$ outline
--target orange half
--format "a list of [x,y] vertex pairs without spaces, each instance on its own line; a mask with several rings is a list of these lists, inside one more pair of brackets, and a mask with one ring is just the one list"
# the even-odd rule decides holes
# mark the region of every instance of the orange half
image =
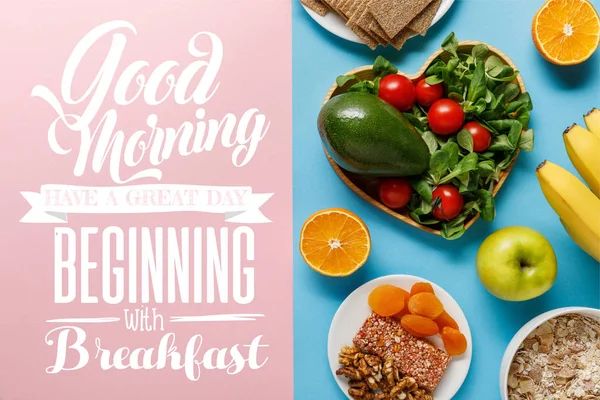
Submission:
[[600,17],[591,2],[587,0],[548,0],[537,13],[534,18],[532,29],[533,39],[536,47],[542,56],[550,62],[559,65],[575,65],[583,62],[592,56],[597,49],[600,42]]
[[364,265],[370,253],[371,245],[370,234],[364,222],[356,215],[345,209],[334,208],[320,211],[312,215],[303,225],[300,238],[300,251],[306,263],[314,270],[324,275],[337,277],[348,276]]

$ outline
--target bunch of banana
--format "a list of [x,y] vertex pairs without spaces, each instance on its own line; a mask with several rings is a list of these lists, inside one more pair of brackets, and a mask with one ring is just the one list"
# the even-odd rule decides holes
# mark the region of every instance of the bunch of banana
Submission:
[[584,118],[587,129],[575,124],[565,130],[563,137],[568,155],[574,166],[588,185],[587,186],[572,174],[563,168],[548,161],[543,162],[537,169],[536,173],[545,197],[551,206],[559,216],[562,224],[569,235],[577,245],[596,260],[600,262],[600,118],[600,110],[594,108]]

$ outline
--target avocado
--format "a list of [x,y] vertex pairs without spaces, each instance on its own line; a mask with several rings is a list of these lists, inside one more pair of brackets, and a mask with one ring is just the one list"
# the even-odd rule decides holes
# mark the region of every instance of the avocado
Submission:
[[333,97],[322,107],[318,119],[319,133],[328,153],[339,166],[348,171],[364,175],[387,177],[401,177],[421,174],[427,170],[430,156],[428,148],[421,136],[402,114],[389,104],[376,96],[368,93],[349,92]]

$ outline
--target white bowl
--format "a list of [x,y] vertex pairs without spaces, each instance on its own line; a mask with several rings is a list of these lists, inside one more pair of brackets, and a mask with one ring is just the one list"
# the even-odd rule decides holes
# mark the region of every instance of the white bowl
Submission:
[[515,335],[508,346],[503,357],[500,370],[500,391],[502,400],[508,400],[508,380],[509,370],[515,355],[521,344],[534,330],[545,322],[556,317],[567,314],[578,314],[590,317],[600,321],[600,309],[587,308],[583,307],[568,307],[549,311],[534,318],[522,327]]

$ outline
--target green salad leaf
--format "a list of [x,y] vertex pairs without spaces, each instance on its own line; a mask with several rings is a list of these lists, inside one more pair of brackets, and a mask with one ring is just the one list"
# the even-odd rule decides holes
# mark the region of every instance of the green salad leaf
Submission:
[[485,96],[487,91],[485,71],[484,61],[478,61],[475,68],[471,81],[468,88],[467,95],[467,100],[474,103],[481,98]]
[[491,192],[484,189],[480,189],[476,191],[479,201],[479,207],[482,219],[485,221],[490,222],[494,220],[495,216],[495,207],[494,198]]
[[457,56],[457,53],[459,42],[457,38],[454,33],[453,31],[452,33],[447,36],[442,43],[442,48],[446,51],[454,55],[455,56]]
[[520,138],[519,143],[519,148],[525,151],[529,152],[533,150],[534,142],[534,134],[532,129],[528,129]]
[[425,180],[423,178],[412,183],[412,185],[414,189],[427,203],[431,204],[432,200],[432,188],[430,184]]
[[374,82],[370,81],[361,81],[352,86],[348,89],[348,92],[372,93],[373,93],[375,89],[375,85]]
[[426,83],[430,84],[428,85],[433,85],[438,84],[444,82],[443,78],[440,76],[434,75],[432,75],[426,78]]
[[338,76],[338,78],[336,80],[336,84],[340,87],[342,87],[349,82],[354,81],[359,81],[359,78],[355,75],[341,75],[343,76]]
[[473,152],[473,147],[474,145],[473,138],[469,131],[463,129],[458,133],[457,138],[458,144],[465,150],[470,153]]
[[471,51],[472,56],[475,61],[484,61],[487,57],[489,54],[489,48],[484,44],[479,44],[475,46],[474,45],[472,52]]
[[433,154],[439,147],[439,143],[434,133],[428,130],[421,132],[421,135],[427,145],[429,149],[430,154]]
[[388,75],[395,74],[398,72],[398,69],[390,62],[382,56],[378,56],[375,61],[373,65],[373,73],[375,77],[383,78]]

